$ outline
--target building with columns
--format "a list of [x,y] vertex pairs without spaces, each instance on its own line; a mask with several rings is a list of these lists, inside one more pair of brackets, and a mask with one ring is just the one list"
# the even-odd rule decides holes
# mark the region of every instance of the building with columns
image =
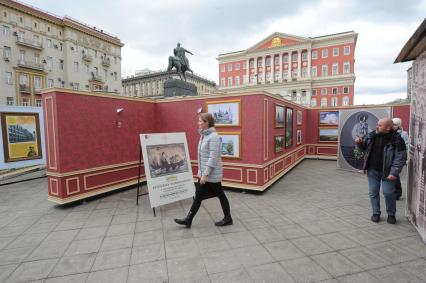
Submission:
[[[135,72],[135,76],[129,76],[122,79],[122,95],[127,96],[152,97],[164,96],[164,82],[170,78],[170,76],[174,77],[178,77],[176,73],[171,74],[166,70],[152,71],[147,69]],[[196,86],[198,95],[208,94],[212,94],[216,93],[217,89],[216,83],[213,81],[198,75],[187,72],[186,75],[187,82],[192,83]]]
[[354,104],[354,88],[355,76],[354,67],[355,61],[354,56],[357,38],[357,33],[351,31],[316,37],[302,37],[276,32],[246,50],[228,53],[220,54],[217,59],[219,63],[219,89],[227,93],[236,93],[249,90],[263,90],[280,95],[285,98],[300,104],[315,107],[348,106]]
[[2,57],[0,61],[0,105],[41,106],[41,89],[52,87],[68,88],[78,90],[86,90],[119,93],[121,89],[121,48],[123,44],[118,37],[110,35],[98,28],[87,25],[67,16],[60,17],[18,1],[6,0],[0,0],[0,50]]

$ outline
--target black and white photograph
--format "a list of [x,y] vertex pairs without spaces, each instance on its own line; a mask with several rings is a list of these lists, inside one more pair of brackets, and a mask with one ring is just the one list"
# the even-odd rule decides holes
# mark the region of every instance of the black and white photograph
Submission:
[[178,144],[174,144],[156,145],[147,146],[149,165],[151,176],[153,178],[159,177],[172,174],[187,172],[189,171],[188,163],[186,158],[185,150],[183,142]]

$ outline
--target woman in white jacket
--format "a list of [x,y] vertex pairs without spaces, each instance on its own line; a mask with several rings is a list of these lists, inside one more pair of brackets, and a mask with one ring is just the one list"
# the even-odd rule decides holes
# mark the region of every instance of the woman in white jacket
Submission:
[[213,116],[209,113],[201,113],[199,115],[198,124],[200,136],[200,140],[198,146],[198,170],[199,186],[196,191],[195,198],[191,208],[186,217],[182,219],[174,219],[177,224],[184,225],[188,228],[191,227],[193,217],[194,217],[201,205],[202,200],[208,195],[212,193],[219,198],[222,208],[225,217],[220,221],[215,223],[216,226],[221,226],[232,225],[232,219],[230,213],[230,209],[229,202],[222,188],[221,181],[222,183],[223,174],[221,158],[221,141],[214,127],[214,121]]

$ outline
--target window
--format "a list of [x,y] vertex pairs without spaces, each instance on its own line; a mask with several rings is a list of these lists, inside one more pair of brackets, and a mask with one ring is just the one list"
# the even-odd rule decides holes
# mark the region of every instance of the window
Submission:
[[274,65],[279,65],[279,56],[275,56],[274,59]]
[[36,53],[34,55],[34,60],[35,64],[38,64],[36,65],[40,64],[40,54]]
[[345,94],[349,94],[349,87],[344,87],[343,90],[344,95]]
[[47,29],[48,32],[52,31],[51,30],[50,26],[48,26]]
[[46,63],[49,70],[51,70],[53,66],[53,58],[49,56],[47,56],[46,59]]
[[301,73],[302,77],[306,77],[307,75],[307,67],[303,67],[302,70],[302,75]]
[[297,78],[297,73],[298,73],[297,69],[296,69],[292,71],[292,78],[295,79]]
[[286,69],[283,73],[283,79],[286,79],[284,80],[289,79],[288,76],[288,72]]
[[11,32],[11,30],[9,26],[3,26],[2,29],[2,35],[5,36],[10,36]]
[[302,61],[307,61],[307,52],[303,52],[302,55]]
[[333,87],[335,88],[332,88],[332,93],[333,95],[337,95],[338,90],[337,87]]
[[298,54],[297,53],[293,53],[295,54],[292,54],[292,62],[297,62],[298,58]]
[[50,39],[46,39],[46,46],[47,48],[51,48],[52,46],[52,41]]
[[255,77],[252,73],[252,75],[250,75],[250,83],[254,83],[255,81]]
[[268,56],[265,60],[265,65],[267,66],[271,66],[271,58],[269,57]]
[[22,106],[29,106],[29,103],[27,98],[23,98],[22,101]]
[[20,84],[23,85],[28,86],[28,76],[25,74],[20,74]]
[[34,88],[36,92],[39,92],[41,89],[41,77],[37,76],[35,76],[34,79]]
[[80,89],[79,88],[79,83],[74,83],[73,85],[73,89],[76,90]]
[[64,60],[60,59],[59,62],[59,69],[62,70],[64,69]]
[[12,72],[6,72],[5,75],[5,80],[6,84],[7,84],[11,85],[12,83]]
[[37,107],[41,107],[42,105],[42,100],[37,99],[36,101],[36,105]]
[[239,71],[240,69],[240,63],[236,63],[235,68],[236,71]]
[[74,62],[74,72],[78,72],[79,70],[79,63],[78,62]]
[[317,107],[317,100],[316,99],[312,99],[311,102],[311,107]]
[[312,91],[312,96],[316,96],[317,92],[316,88],[315,90],[314,88]]
[[322,58],[327,58],[328,56],[328,49],[324,48],[326,49],[322,49]]
[[54,87],[54,83],[53,79],[48,79],[48,88],[50,88]]
[[11,47],[5,46],[4,46],[3,53],[3,58],[6,59],[10,60],[11,56]]
[[301,103],[304,105],[306,105],[306,101],[307,103],[306,98],[306,91],[304,90],[302,90],[301,99]]
[[288,54],[284,54],[286,55],[283,55],[283,62],[287,63],[288,61],[288,57],[289,59]]
[[336,47],[334,48],[333,49],[333,55],[334,57],[339,56],[339,49],[340,48]]
[[245,70],[247,69],[247,65],[246,62],[243,62],[242,65],[242,69]]
[[236,86],[240,85],[240,78],[241,77],[237,76],[235,78],[235,84]]
[[321,107],[327,107],[327,98],[323,97],[321,100]]
[[343,71],[344,74],[349,74],[350,72],[350,66],[349,62],[344,62]]
[[349,97],[348,96],[344,96],[343,99],[343,106],[348,106],[349,104]]
[[258,59],[257,63],[257,67],[263,67],[263,64],[262,59]]
[[225,72],[225,65],[224,64],[220,66],[220,69],[222,73]]
[[320,75],[324,76],[328,76],[328,65],[322,65],[322,74]]
[[277,70],[275,73],[275,77],[274,80],[277,81],[279,80],[280,74]]
[[338,75],[338,63],[336,63],[332,65],[332,75]]
[[232,64],[228,64],[228,72],[232,71]]
[[34,22],[34,27],[36,30],[38,26],[37,22]]
[[221,87],[224,87],[225,85],[225,78],[221,78],[221,82],[220,83]]
[[316,50],[314,51],[312,51],[312,59],[318,59],[318,51]]
[[21,64],[25,64],[25,52],[24,50],[20,50],[19,56],[19,60]]
[[317,77],[317,66],[313,66],[311,69],[311,73],[312,77]]
[[338,105],[338,98],[336,97],[332,97],[331,102],[331,106],[334,107]]
[[254,68],[254,60],[250,60],[249,65],[250,68]]
[[232,86],[232,77],[228,77],[228,87]]
[[321,91],[321,95],[326,96],[327,94],[327,88],[322,88]]
[[350,53],[350,46],[344,46],[344,55],[349,55]]
[[14,105],[14,98],[12,97],[7,97],[7,105],[12,106]]
[[20,42],[24,42],[25,34],[24,32],[20,31],[18,33],[18,41]]

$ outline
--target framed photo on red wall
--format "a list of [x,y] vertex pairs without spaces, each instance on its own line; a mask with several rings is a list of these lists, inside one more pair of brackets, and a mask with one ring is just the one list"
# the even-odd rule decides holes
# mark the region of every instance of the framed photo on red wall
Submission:
[[274,137],[274,143],[275,153],[282,152],[284,147],[284,135],[279,135]]
[[237,127],[241,126],[241,100],[226,100],[222,101],[207,101],[206,106],[207,112],[212,114],[215,121],[215,127],[233,127],[233,126]]
[[219,132],[218,134],[221,140],[221,154],[222,158],[233,158],[237,159],[241,158],[241,134],[238,132]]
[[274,118],[275,124],[275,128],[283,128],[284,126],[285,117],[284,116],[284,106],[276,104],[275,107],[275,120]]
[[9,113],[3,112],[1,115],[3,146],[5,162],[10,162],[27,160],[38,159],[42,159],[42,151],[40,135],[40,122],[38,113]]

